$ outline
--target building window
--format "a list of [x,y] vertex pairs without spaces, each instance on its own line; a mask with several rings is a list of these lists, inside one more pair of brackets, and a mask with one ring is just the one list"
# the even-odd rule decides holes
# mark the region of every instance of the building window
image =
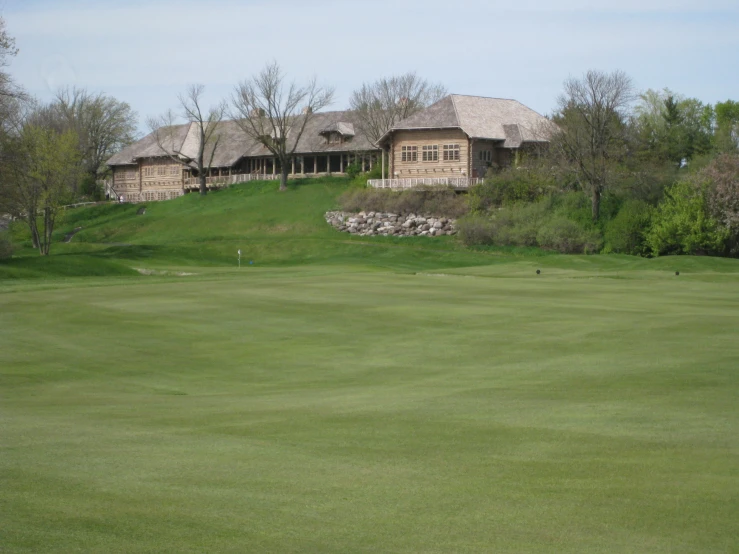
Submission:
[[438,145],[428,145],[422,147],[422,161],[427,162],[438,161]]
[[130,180],[134,180],[136,177],[136,171],[134,170],[127,170],[125,176],[126,179]]
[[160,165],[161,166],[157,167],[157,175],[162,176],[166,175],[166,166]]
[[479,157],[480,161],[490,163],[492,162],[492,154],[493,154],[492,150],[487,150],[483,151],[479,151]]
[[153,168],[151,167],[144,167],[143,170],[143,176],[145,177],[149,177],[153,176]]
[[401,162],[418,162],[418,146],[402,146],[401,151]]
[[443,146],[443,161],[460,161],[460,148],[459,144],[449,144]]
[[179,166],[177,165],[174,165],[170,166],[170,175],[175,176],[177,176],[179,173]]

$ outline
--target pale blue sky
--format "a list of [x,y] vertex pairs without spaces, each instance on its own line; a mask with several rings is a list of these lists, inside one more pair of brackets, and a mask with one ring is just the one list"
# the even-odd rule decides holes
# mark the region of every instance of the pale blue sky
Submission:
[[619,68],[631,76],[639,89],[666,87],[708,103],[739,97],[739,2],[724,0],[627,0],[604,2],[581,0],[542,1],[418,0],[214,0],[194,2],[187,0],[0,0],[1,12],[21,52],[9,68],[17,81],[41,99],[48,99],[59,85],[74,85],[105,92],[130,103],[140,116],[142,131],[144,118],[176,106],[176,96],[188,83],[204,83],[211,102],[228,96],[236,83],[258,71],[267,61],[276,60],[290,76],[303,80],[313,75],[336,88],[335,109],[346,108],[350,93],[364,81],[412,70],[430,80],[442,82],[451,92],[517,99],[543,114],[551,113],[565,77],[593,68],[608,71]]

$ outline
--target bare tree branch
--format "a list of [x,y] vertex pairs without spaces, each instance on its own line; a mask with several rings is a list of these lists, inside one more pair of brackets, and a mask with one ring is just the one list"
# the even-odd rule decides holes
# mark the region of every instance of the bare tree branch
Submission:
[[280,166],[281,177],[280,190],[285,190],[291,161],[307,125],[318,111],[330,105],[333,99],[334,92],[332,88],[318,86],[315,76],[304,86],[300,86],[294,82],[286,83],[284,75],[276,62],[272,62],[256,75],[244,81],[237,86],[232,97],[231,106],[231,117],[248,137],[264,146],[273,154]]
[[564,92],[558,97],[558,111],[553,119],[560,129],[552,138],[552,152],[571,169],[580,185],[591,196],[593,221],[599,218],[600,200],[623,153],[627,111],[634,97],[631,79],[620,70],[611,73],[589,70],[581,79],[569,78],[564,82]]
[[365,83],[359,90],[354,91],[350,99],[350,107],[357,114],[359,130],[374,144],[396,123],[414,114],[447,95],[446,89],[441,84],[434,84],[420,78],[416,74],[411,72],[403,75],[380,79],[372,83]]
[[221,124],[226,110],[226,102],[221,102],[205,111],[202,104],[205,87],[201,84],[189,85],[184,93],[178,95],[181,118],[190,123],[190,129],[194,129],[197,139],[197,151],[192,159],[181,151],[182,143],[176,144],[175,139],[179,127],[176,123],[177,118],[175,113],[171,110],[161,116],[148,118],[147,125],[154,134],[157,145],[162,152],[178,163],[188,166],[193,160],[197,168],[201,195],[207,194],[207,175],[210,171],[215,156],[220,143]]

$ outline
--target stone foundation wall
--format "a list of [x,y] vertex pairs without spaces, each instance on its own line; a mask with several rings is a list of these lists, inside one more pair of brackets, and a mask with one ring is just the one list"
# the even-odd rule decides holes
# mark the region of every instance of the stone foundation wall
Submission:
[[355,214],[344,212],[326,212],[325,217],[326,221],[339,231],[346,232],[360,236],[433,236],[452,235],[456,234],[455,220],[449,218],[418,215],[414,214],[406,215],[400,215],[391,213],[373,212],[362,212]]

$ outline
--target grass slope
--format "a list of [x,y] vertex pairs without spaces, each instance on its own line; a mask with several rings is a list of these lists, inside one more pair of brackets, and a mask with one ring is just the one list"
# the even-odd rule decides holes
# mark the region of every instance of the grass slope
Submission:
[[[556,256],[507,251],[467,251],[451,240],[355,239],[331,231],[321,218],[345,183],[328,179],[279,195],[267,184],[149,205],[143,217],[126,205],[71,212],[63,226],[85,228],[71,244],[61,245],[47,262],[26,255],[0,266],[0,275],[17,277],[0,282],[0,545],[9,552],[733,552],[739,535],[739,412],[735,407],[739,386],[739,274],[737,261],[700,258],[637,259],[624,256]],[[258,253],[254,267],[233,268],[233,252],[238,248]],[[160,274],[141,276],[130,267],[160,268]],[[175,276],[182,267],[194,276]]]

